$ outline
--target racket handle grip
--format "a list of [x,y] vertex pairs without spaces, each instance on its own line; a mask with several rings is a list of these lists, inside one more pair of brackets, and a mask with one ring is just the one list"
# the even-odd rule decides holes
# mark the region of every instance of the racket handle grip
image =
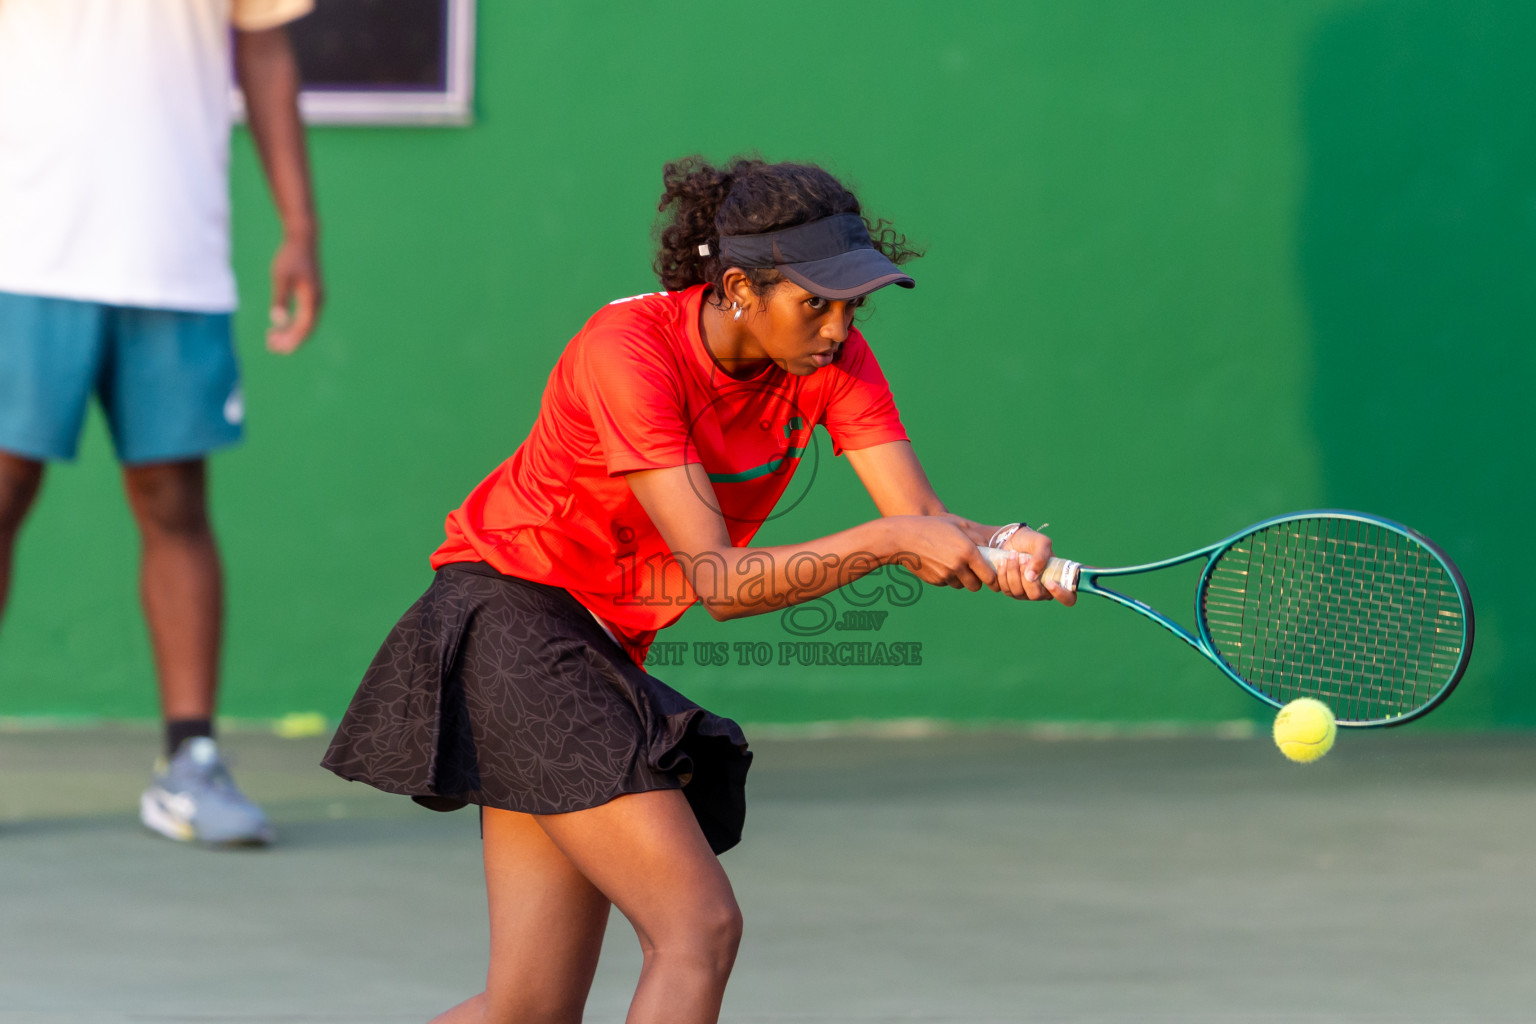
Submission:
[[[1068,591],[1076,591],[1081,569],[1080,563],[1057,557],[1051,557],[1042,578],[1044,582],[1058,584]],[[979,550],[996,571],[1005,552],[1001,549],[982,546]]]

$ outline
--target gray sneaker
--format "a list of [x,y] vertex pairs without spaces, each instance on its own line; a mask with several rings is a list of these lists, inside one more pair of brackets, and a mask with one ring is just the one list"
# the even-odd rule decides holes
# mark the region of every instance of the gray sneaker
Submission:
[[173,840],[225,845],[260,845],[272,842],[274,834],[262,810],[239,791],[222,760],[216,742],[208,737],[194,737],[184,742],[170,761],[158,761],[152,785],[141,796],[141,821],[147,827]]

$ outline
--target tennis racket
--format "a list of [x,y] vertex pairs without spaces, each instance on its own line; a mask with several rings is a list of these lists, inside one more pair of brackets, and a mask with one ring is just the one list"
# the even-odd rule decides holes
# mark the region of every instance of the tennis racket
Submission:
[[[1350,511],[1320,510],[1285,515],[1260,522],[1228,538],[1180,556],[1136,566],[1103,569],[1052,557],[1044,577],[1069,589],[1104,597],[1151,619],[1193,647],[1254,697],[1276,708],[1302,696],[1327,703],[1341,727],[1395,726],[1424,715],[1446,699],[1463,674],[1473,647],[1474,619],[1470,593],[1456,566],[1437,545],[1413,529],[1377,516]],[[1101,579],[1151,572],[1203,558],[1207,559],[1194,596],[1196,634],[1146,604],[1101,584]],[[981,549],[995,569],[1001,550]]]

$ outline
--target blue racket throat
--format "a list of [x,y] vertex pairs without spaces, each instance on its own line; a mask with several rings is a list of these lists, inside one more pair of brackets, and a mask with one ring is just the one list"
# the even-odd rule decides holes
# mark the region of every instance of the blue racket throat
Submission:
[[[1342,727],[1397,726],[1424,715],[1444,701],[1461,678],[1469,661],[1475,632],[1471,596],[1456,566],[1437,545],[1413,529],[1379,516],[1344,510],[1315,510],[1279,516],[1257,523],[1223,540],[1176,557],[1133,566],[1104,569],[1053,557],[1044,576],[1064,587],[1106,598],[1154,621],[1214,663],[1231,680],[1268,706],[1278,708],[1302,696],[1326,702]],[[1101,584],[1100,579],[1159,571],[1205,558],[1195,595],[1195,633],[1143,602]],[[995,568],[1003,552],[989,548],[982,551]]]

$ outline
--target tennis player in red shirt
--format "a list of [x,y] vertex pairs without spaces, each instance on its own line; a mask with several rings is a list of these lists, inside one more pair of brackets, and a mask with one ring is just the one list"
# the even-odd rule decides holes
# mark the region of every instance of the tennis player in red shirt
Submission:
[[[816,598],[895,561],[931,584],[1072,604],[1074,596],[1041,583],[1051,541],[1021,523],[988,526],[947,512],[915,456],[876,358],[852,321],[865,296],[886,285],[914,286],[898,265],[917,254],[881,220],[871,227],[854,195],[820,167],[740,159],[718,168],[694,157],[665,167],[658,274],[666,291],[619,300],[598,311],[568,345],[550,377],[528,439],[447,518],[447,538],[434,554],[435,581],[392,630],[363,680],[323,762],[332,771],[441,810],[480,805],[491,924],[491,962],[485,991],[437,1017],[437,1022],[579,1022],[612,904],[634,924],[645,960],[628,1022],[715,1022],[740,935],[741,915],[717,855],[740,841],[749,750],[739,726],[694,704],[643,669],[654,635],[699,600],[719,620],[770,612]],[[872,496],[882,518],[800,544],[755,546],[752,538],[784,491],[817,425],[824,427]],[[977,549],[986,543],[1013,552],[995,573]]]

